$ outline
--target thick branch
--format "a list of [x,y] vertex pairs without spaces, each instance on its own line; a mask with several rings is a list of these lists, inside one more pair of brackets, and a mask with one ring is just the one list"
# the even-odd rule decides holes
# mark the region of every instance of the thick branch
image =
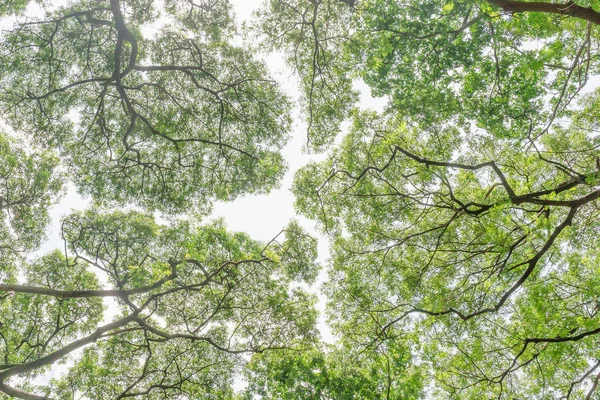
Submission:
[[573,336],[562,337],[540,338],[530,338],[525,340],[525,343],[550,343],[571,342],[578,341],[592,335],[600,334],[600,328],[596,328],[596,329],[584,332],[580,334]]
[[171,273],[151,285],[131,289],[121,290],[58,290],[50,288],[32,286],[15,284],[0,284],[0,292],[9,292],[24,293],[38,295],[45,295],[60,298],[81,298],[104,297],[124,297],[129,295],[146,293],[158,288],[165,283],[174,279],[177,277],[176,267],[180,262],[170,261],[171,269]]
[[[121,11],[120,0],[110,0],[111,10],[119,36],[120,41],[117,45],[118,48],[122,45],[122,41],[126,41],[130,43],[132,47],[130,57],[129,63],[129,67],[134,67],[137,57],[138,49],[138,45],[137,40],[131,31],[126,27],[124,19]],[[117,49],[117,53],[121,53],[121,49]],[[116,68],[116,74],[119,74],[119,70]],[[118,60],[114,61],[118,64]]]
[[52,353],[31,362],[17,365],[0,372],[0,384],[0,388],[5,387],[4,382],[9,378],[16,375],[27,373],[47,365],[51,365],[68,354],[82,347],[95,342],[101,338],[107,333],[111,331],[124,326],[136,320],[141,309],[123,318],[118,320],[98,328],[98,329],[88,336],[75,341]]
[[576,18],[588,21],[592,23],[600,25],[600,13],[594,10],[590,7],[583,7],[571,1],[564,3],[536,2],[530,2],[503,0],[487,0],[488,2],[497,6],[505,11],[513,13],[530,12],[538,12],[562,15]]
[[150,286],[147,286],[139,288],[124,290],[59,290],[48,288],[14,284],[0,284],[0,291],[7,292],[24,293],[28,294],[52,296],[58,298],[81,298],[104,297],[121,297],[136,294],[140,294],[148,292],[160,286],[169,279],[163,279]]
[[[490,161],[472,165],[452,162],[444,162],[427,159],[412,153],[396,145],[389,162],[384,168],[387,168],[398,152],[421,164],[428,166],[434,166],[474,171],[489,167],[493,170],[500,180],[502,186],[506,191],[512,203],[516,205],[527,203],[549,206],[554,206],[576,208],[600,198],[600,190],[596,190],[585,196],[571,200],[562,200],[540,199],[539,196],[553,193],[557,194],[574,187],[584,182],[584,177],[579,177],[578,179],[564,183],[553,189],[518,195],[514,191],[503,173],[494,161]],[[366,172],[368,168],[359,176],[359,180]]]
[[49,400],[49,397],[41,396],[36,395],[22,391],[7,385],[0,381],[0,391],[12,397],[27,400]]

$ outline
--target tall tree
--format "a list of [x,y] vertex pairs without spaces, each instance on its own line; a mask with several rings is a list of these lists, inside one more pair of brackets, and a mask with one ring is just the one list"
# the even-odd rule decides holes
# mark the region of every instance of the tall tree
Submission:
[[[315,55],[290,58],[304,78],[307,116],[319,111],[337,125],[348,114],[352,120],[350,130],[326,161],[305,166],[297,175],[294,189],[299,210],[316,221],[333,242],[329,281],[326,286],[330,318],[337,333],[369,350],[392,343],[410,348],[423,375],[432,377],[426,393],[444,398],[594,398],[600,377],[596,343],[600,333],[596,274],[598,247],[598,208],[600,168],[598,129],[599,92],[592,82],[599,69],[598,47],[600,6],[595,2],[443,1],[298,1],[271,1],[263,12],[263,31],[270,45]],[[354,111],[349,103],[346,115],[328,115],[321,104],[322,87],[335,88],[339,99],[351,89],[334,84],[349,77],[364,80],[375,96],[385,96],[389,103],[382,113]],[[342,54],[341,62],[354,62],[355,68],[339,76],[334,64],[319,64],[331,54]],[[307,133],[326,137],[335,131],[322,129]],[[276,37],[274,23],[285,33]]]
[[[66,254],[56,251],[24,264],[0,285],[3,295],[0,301],[0,390],[9,396],[26,399],[59,398],[63,399],[172,398],[228,397],[232,395],[232,381],[242,362],[240,356],[270,349],[301,348],[303,341],[315,336],[315,299],[298,288],[299,282],[313,282],[317,273],[315,241],[293,223],[269,243],[257,243],[244,234],[227,232],[221,222],[200,226],[186,223],[164,226],[156,224],[150,216],[136,212],[104,214],[84,212],[71,215],[62,222]],[[48,370],[54,363],[71,360],[67,372],[46,386],[36,385],[33,379]],[[104,299],[112,299],[108,315]],[[84,351],[77,357],[68,359],[78,350]]]
[[[265,193],[277,186],[287,167],[279,152],[288,139],[290,103],[250,48],[236,44],[237,32],[228,1],[146,1],[92,0],[71,2],[61,7],[47,1],[35,16],[12,16],[13,28],[0,36],[0,117],[19,133],[23,150],[0,135],[0,394],[4,398],[167,398],[232,397],[232,383],[244,362],[243,355],[273,349],[298,348],[316,335],[314,298],[299,288],[314,281],[317,273],[315,241],[293,223],[269,243],[259,243],[242,234],[228,233],[221,222],[203,226],[181,222],[161,227],[145,212],[160,210],[168,214],[207,212],[215,199],[230,200],[247,193]],[[48,221],[48,208],[67,178],[99,205],[121,208],[133,205],[146,211],[103,214],[97,210],[72,215],[63,221],[64,250],[34,258],[30,252],[38,248]],[[22,14],[29,2],[17,0],[0,5],[0,15]],[[66,371],[48,384],[43,374],[66,362]]]
[[236,29],[228,1],[201,1],[169,0],[160,6],[151,1],[88,0],[75,2],[63,7],[50,7],[39,17],[16,20],[14,28],[4,34],[0,43],[0,100],[2,114],[18,130],[45,144],[58,147],[68,162],[80,191],[103,203],[129,202],[152,209],[174,212],[209,206],[213,199],[229,200],[245,193],[265,193],[277,185],[286,168],[279,151],[286,141],[290,122],[288,101],[268,75],[265,65],[256,59],[251,49],[232,44]]

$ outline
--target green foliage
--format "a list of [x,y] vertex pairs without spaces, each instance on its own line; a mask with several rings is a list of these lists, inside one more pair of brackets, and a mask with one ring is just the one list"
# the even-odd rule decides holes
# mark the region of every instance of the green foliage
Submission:
[[[573,128],[545,134],[541,142],[553,161],[529,152],[514,151],[514,141],[481,135],[462,138],[453,130],[429,136],[392,118],[368,113],[356,113],[349,133],[326,161],[307,165],[298,172],[294,186],[299,211],[316,220],[332,241],[330,277],[325,287],[330,320],[338,335],[366,346],[395,343],[402,337],[408,348],[423,348],[417,354],[431,375],[439,397],[478,398],[489,396],[528,398],[568,392],[593,364],[596,355],[592,338],[598,328],[596,301],[600,293],[585,282],[595,274],[587,269],[589,256],[597,253],[598,230],[593,222],[599,217],[595,201],[598,196],[595,135]],[[567,165],[579,166],[575,177],[567,169]],[[564,148],[578,145],[578,152],[564,152]],[[556,365],[568,355],[570,362]],[[557,339],[581,336],[583,340]]]
[[[579,94],[600,67],[594,54],[598,41],[598,31],[591,8],[573,19],[566,11],[510,13],[508,2],[453,1],[401,2],[366,0],[355,3],[350,16],[330,12],[323,20],[350,19],[345,35],[339,34],[339,45],[355,65],[352,75],[361,77],[375,95],[389,99],[384,113],[350,111],[351,128],[324,161],[307,165],[296,174],[294,189],[298,211],[317,222],[332,243],[329,280],[325,285],[330,323],[337,335],[365,347],[403,343],[418,359],[433,398],[591,398],[597,381],[598,356],[593,343],[600,330],[596,303],[599,293],[587,283],[592,275],[588,261],[597,251],[599,178],[597,88],[584,96]],[[325,13],[329,1],[310,3]],[[291,34],[280,40],[297,44],[298,38]],[[299,8],[304,2],[284,3]],[[579,2],[569,7],[589,6]]]
[[[599,126],[600,91],[592,84],[599,73],[600,6],[595,1],[413,0],[267,0],[251,22],[250,41],[242,44],[228,0],[78,0],[59,6],[43,3],[36,17],[25,16],[28,1],[13,0],[0,4],[0,12],[14,27],[0,36],[0,116],[24,143],[20,145],[0,134],[0,390],[2,398],[139,398],[392,399],[443,398],[467,399],[594,398],[600,380],[599,248],[600,151]],[[304,290],[320,276],[316,242],[295,220],[266,244],[227,230],[222,221],[200,224],[194,218],[210,211],[213,202],[276,189],[287,169],[281,153],[290,135],[292,104],[257,55],[262,50],[280,52],[299,78],[301,111],[307,127],[306,151],[330,151],[322,161],[309,163],[297,172],[293,186],[298,212],[315,221],[331,243],[325,285],[326,315],[336,341],[328,346],[318,340],[316,296]],[[61,192],[65,180],[94,200],[94,210],[70,214],[61,223],[65,249],[35,257],[49,222],[49,209]],[[355,83],[365,83],[371,95],[387,100],[383,111],[362,110]],[[61,362],[65,371],[48,382],[41,376]],[[248,384],[243,393],[235,393],[234,384],[242,375]],[[151,213],[160,211],[171,223],[158,224]]]
[[13,15],[18,14],[24,11],[30,0],[5,0],[0,6],[0,17],[9,16]]
[[423,132],[439,132],[453,126],[470,134],[482,129],[499,138],[521,138],[545,132],[554,121],[569,114],[568,105],[599,67],[597,60],[586,61],[585,53],[598,34],[586,21],[575,18],[560,18],[550,13],[524,13],[501,17],[497,9],[489,3],[504,3],[467,0],[453,1],[395,2],[384,0],[360,0],[351,8],[339,0],[310,1],[306,0],[283,1],[272,0],[261,10],[259,28],[269,46],[284,51],[290,64],[299,73],[306,117],[309,127],[309,145],[317,149],[332,143],[341,123],[355,103],[350,84],[353,79],[363,79],[375,97],[387,97],[389,111]]
[[232,373],[235,369],[234,361],[240,362],[220,352],[205,343],[192,343],[188,341],[174,340],[163,343],[144,340],[144,336],[131,334],[109,339],[94,347],[85,349],[82,357],[64,378],[53,382],[58,398],[68,399],[77,398],[82,395],[96,399],[114,399],[123,394],[127,387],[131,387],[127,394],[149,399],[174,398],[185,395],[195,398],[215,398],[224,399],[231,398],[232,392],[230,382],[233,378]]
[[390,347],[381,347],[358,352],[348,344],[342,344],[324,349],[311,347],[300,353],[270,352],[264,355],[255,355],[247,369],[247,377],[250,383],[244,394],[246,399],[251,399],[255,396],[266,399],[352,399],[418,399],[423,393],[423,381],[419,371],[410,365],[410,356],[405,347],[392,342]]
[[[186,222],[166,226],[157,224],[150,215],[132,211],[107,214],[87,211],[72,214],[63,221],[63,236],[68,257],[56,251],[18,268],[18,274],[26,277],[21,284],[3,284],[0,289],[4,291],[0,304],[2,314],[0,359],[5,363],[0,367],[0,382],[15,375],[31,377],[45,371],[55,362],[60,362],[73,351],[87,345],[81,357],[75,358],[65,374],[43,390],[53,397],[69,399],[84,395],[99,399],[113,399],[122,396],[144,396],[148,398],[214,396],[224,399],[232,394],[232,382],[243,360],[239,355],[276,349],[293,349],[316,336],[315,297],[298,288],[306,279],[313,279],[315,241],[293,223],[282,245],[266,244],[254,241],[244,234],[228,232],[221,221],[201,226]],[[286,247],[295,240],[306,242],[299,247],[309,254],[304,259]],[[112,298],[110,313],[105,313],[102,298]]]
[[10,270],[11,263],[28,251],[36,248],[45,235],[45,230],[49,220],[49,207],[56,202],[61,192],[63,175],[58,171],[58,159],[51,151],[27,152],[6,135],[0,133],[0,179],[2,183],[0,187],[0,277],[6,278],[5,273]]
[[284,238],[282,243],[275,241],[270,244],[269,250],[273,252],[273,256],[277,257],[281,263],[285,276],[290,279],[302,280],[308,283],[314,283],[320,268],[316,261],[318,256],[317,243],[316,239],[306,233],[298,223],[297,221],[291,221],[283,232]]
[[348,26],[351,20],[348,7],[339,1],[318,2],[309,0],[288,1],[272,0],[267,2],[259,14],[260,22],[254,27],[263,37],[265,46],[270,50],[283,51],[287,61],[299,75],[302,94],[301,106],[307,125],[306,149],[319,151],[327,148],[340,131],[340,125],[357,99],[357,93],[352,90],[352,81],[357,75],[349,73],[355,67],[344,46],[347,36]]
[[[0,101],[3,115],[18,129],[31,135],[35,140],[60,148],[80,191],[102,204],[134,203],[152,209],[179,213],[191,207],[209,209],[212,199],[230,200],[246,193],[264,193],[277,186],[286,168],[279,151],[287,140],[290,121],[288,100],[268,75],[265,65],[253,56],[253,49],[229,44],[235,28],[226,1],[203,7],[181,1],[169,1],[163,9],[133,1],[117,13],[106,5],[82,1],[50,11],[30,23],[19,24],[4,36],[0,45]],[[158,23],[159,19],[172,20],[148,39],[141,33],[142,25]],[[125,18],[125,26],[120,25],[119,18]]]

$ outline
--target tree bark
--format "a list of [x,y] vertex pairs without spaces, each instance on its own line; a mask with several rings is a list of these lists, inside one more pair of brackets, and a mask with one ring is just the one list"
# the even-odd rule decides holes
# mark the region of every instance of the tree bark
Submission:
[[592,23],[600,25],[600,13],[589,7],[584,7],[576,4],[572,1],[564,3],[536,2],[527,2],[507,0],[487,0],[488,3],[498,6],[505,11],[514,13],[527,12],[538,12],[549,13],[573,17],[588,21]]

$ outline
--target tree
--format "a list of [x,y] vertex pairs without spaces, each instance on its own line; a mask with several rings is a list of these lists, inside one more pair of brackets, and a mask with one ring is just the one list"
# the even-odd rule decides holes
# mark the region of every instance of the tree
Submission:
[[[0,114],[26,143],[20,148],[3,137],[0,142],[1,205],[0,316],[0,392],[18,398],[225,398],[261,396],[265,398],[594,398],[600,381],[598,247],[600,180],[599,93],[593,81],[600,70],[598,51],[600,7],[596,1],[428,0],[269,0],[258,13],[251,32],[258,45],[241,45],[228,1],[81,0],[62,7],[46,5],[38,17],[13,16],[15,27],[0,38]],[[286,168],[280,152],[289,135],[291,102],[271,78],[256,53],[262,49],[280,51],[300,78],[301,104],[307,125],[306,151],[330,151],[324,161],[311,163],[297,173],[294,185],[298,211],[315,220],[331,241],[329,279],[324,288],[330,324],[339,341],[329,346],[317,342],[315,298],[300,289],[318,275],[315,241],[293,223],[268,244],[226,231],[222,223],[200,224],[195,217],[209,210],[213,201],[266,192],[277,186]],[[48,221],[48,209],[61,190],[59,171],[66,171],[78,190],[94,199],[94,210],[72,214],[63,221],[64,250],[33,258]],[[360,110],[355,80],[362,80],[375,96],[389,101],[383,112]],[[44,386],[35,380],[59,362],[67,362],[67,371]],[[0,15],[22,14],[28,1],[14,0],[0,6]],[[233,393],[232,381],[243,372],[249,385],[243,394]],[[160,225],[150,215],[161,211],[172,223]],[[105,211],[134,206],[141,211]]]
[[[317,273],[315,241],[293,223],[269,243],[257,243],[244,234],[227,232],[221,222],[200,226],[188,222],[167,226],[156,224],[151,216],[137,212],[118,212],[103,215],[88,211],[72,214],[63,221],[62,228],[66,252],[55,251],[27,263],[18,270],[25,278],[23,283],[17,283],[16,273],[11,274],[0,287],[4,294],[1,301],[0,352],[0,388],[6,395],[26,399],[60,398],[64,399],[79,398],[110,399],[135,397],[148,398],[197,398],[210,396],[223,399],[232,395],[232,380],[241,363],[240,356],[245,353],[262,352],[268,349],[301,348],[303,341],[315,336],[314,298],[295,286],[300,282],[312,282]],[[83,350],[81,356],[73,358],[68,372],[45,387],[38,387],[31,380],[78,350]],[[102,299],[113,299],[110,316]]]
[[[593,398],[600,378],[597,345],[600,330],[597,275],[599,177],[598,105],[600,94],[590,82],[600,66],[597,58],[600,6],[595,2],[443,1],[359,1],[350,6],[340,1],[273,1],[264,9],[262,30],[271,46],[295,52],[290,59],[304,79],[306,115],[322,114],[334,125],[350,116],[350,131],[323,162],[309,164],[297,174],[294,188],[299,211],[316,221],[332,241],[330,275],[326,288],[329,316],[337,333],[368,350],[393,344],[411,349],[415,364],[428,379],[427,396],[466,398]],[[353,78],[364,80],[375,96],[384,96],[390,101],[382,113],[355,110],[350,103],[339,114],[329,115],[322,99],[324,87],[336,94],[330,99],[345,99],[352,87],[336,84]],[[354,68],[341,75],[336,65],[353,62]],[[334,130],[320,129],[307,132],[327,138]]]
[[309,125],[309,143],[330,143],[339,131],[339,125],[348,115],[356,99],[350,84],[353,79],[362,78],[370,87],[374,96],[389,96],[389,112],[402,117],[404,121],[427,134],[455,128],[467,135],[483,129],[499,138],[521,139],[547,132],[559,118],[567,116],[568,107],[596,70],[593,55],[595,29],[600,12],[593,8],[584,8],[591,2],[569,3],[502,1],[446,1],[404,2],[369,0],[349,3],[341,0],[303,0],[289,1],[271,0],[263,10],[257,28],[263,35],[268,46],[286,52],[289,61],[301,76],[305,113],[308,121],[323,121]]
[[[0,101],[3,116],[17,129],[44,144],[59,148],[80,191],[103,204],[131,202],[137,205],[168,212],[179,212],[191,208],[207,208],[213,199],[228,200],[246,193],[265,193],[277,185],[286,168],[279,151],[286,141],[289,129],[289,102],[270,78],[263,63],[255,59],[252,49],[231,45],[236,30],[228,2],[169,0],[161,8],[149,1],[103,1],[87,0],[49,9],[40,17],[19,22],[4,36],[0,53]],[[164,27],[144,37],[143,28],[164,23]]]
[[[13,16],[14,27],[0,38],[0,113],[24,143],[24,151],[0,136],[0,208],[2,212],[0,231],[0,390],[2,398],[165,398],[233,397],[232,384],[244,362],[243,355],[274,349],[298,349],[315,336],[315,299],[300,288],[316,279],[316,243],[293,222],[269,243],[260,243],[243,234],[228,233],[220,221],[203,226],[193,220],[210,209],[213,200],[230,200],[247,193],[265,193],[277,186],[287,167],[279,152],[288,139],[290,103],[255,55],[255,49],[233,44],[237,32],[228,1],[165,1],[159,6],[149,1],[91,1],[74,2],[58,7],[47,3],[36,17]],[[48,210],[67,178],[94,201],[94,210],[72,214],[62,222],[64,250],[34,257],[49,221]],[[13,1],[0,6],[0,15],[22,14],[28,1]],[[168,226],[155,223],[150,211],[161,211],[173,222]],[[44,375],[60,364],[68,364],[64,373],[48,382]],[[141,212],[102,212],[108,208],[122,208],[135,205]]]

